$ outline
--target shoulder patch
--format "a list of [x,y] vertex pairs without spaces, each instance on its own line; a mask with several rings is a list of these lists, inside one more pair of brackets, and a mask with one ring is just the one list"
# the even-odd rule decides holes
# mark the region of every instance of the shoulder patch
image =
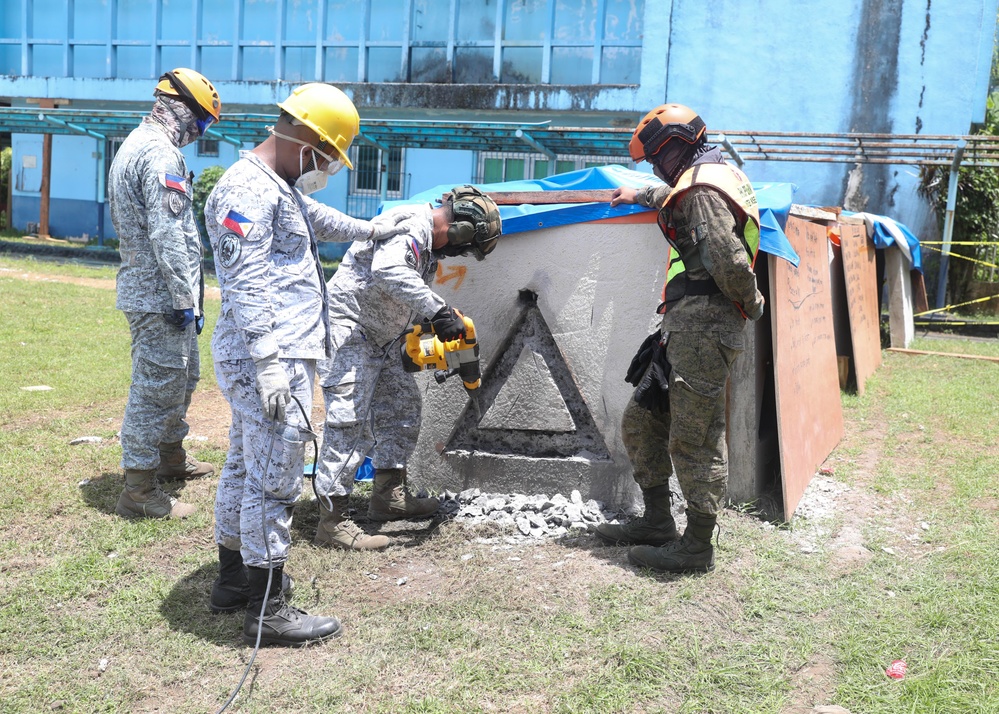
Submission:
[[250,220],[233,210],[230,210],[222,220],[221,224],[226,228],[240,237],[247,238],[254,225]]
[[223,235],[219,242],[216,257],[219,263],[223,268],[228,269],[237,264],[241,258],[242,248],[240,237],[234,233],[230,232]]
[[405,261],[408,266],[417,271],[420,260],[420,250],[418,245],[414,239],[409,239],[405,256]]
[[160,172],[159,177],[160,183],[166,188],[187,195],[189,194],[187,178],[164,172]]

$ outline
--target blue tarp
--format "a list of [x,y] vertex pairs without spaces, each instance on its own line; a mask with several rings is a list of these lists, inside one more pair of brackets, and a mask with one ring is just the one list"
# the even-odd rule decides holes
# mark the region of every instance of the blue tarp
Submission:
[[[607,203],[585,203],[579,204],[500,206],[504,235],[629,215],[652,210],[638,205],[621,205],[613,208]],[[659,181],[654,176],[617,165],[609,165],[554,175],[546,179],[515,181],[477,185],[485,192],[579,190],[596,190],[623,187],[639,188]],[[759,203],[761,226],[761,250],[784,259],[797,266],[800,260],[783,232],[796,187],[787,183],[753,183]],[[427,202],[433,203],[453,185],[442,185],[417,194],[406,200],[385,202],[384,209],[397,205]]]
[[871,238],[877,248],[883,249],[894,243],[910,260],[914,268],[923,273],[920,243],[917,237],[904,225],[888,217],[870,213],[855,213],[844,210],[843,215],[854,216],[864,219],[867,224]]

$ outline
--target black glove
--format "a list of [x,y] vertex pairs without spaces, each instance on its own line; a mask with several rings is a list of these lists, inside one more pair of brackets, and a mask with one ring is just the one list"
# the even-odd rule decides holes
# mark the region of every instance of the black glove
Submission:
[[654,347],[659,344],[661,337],[660,331],[656,331],[647,337],[642,343],[639,349],[631,362],[624,380],[636,387],[637,387],[652,358]]
[[666,357],[666,349],[656,341],[652,347],[652,357],[646,370],[636,387],[633,398],[640,406],[654,413],[664,414],[669,412],[669,378],[671,366]]
[[167,316],[166,320],[179,329],[183,330],[194,321],[195,317],[193,308],[188,308],[186,309],[174,309],[171,316]]
[[461,314],[456,310],[446,305],[434,315],[431,321],[433,326],[434,332],[441,341],[448,341],[457,339],[465,335],[465,324]]

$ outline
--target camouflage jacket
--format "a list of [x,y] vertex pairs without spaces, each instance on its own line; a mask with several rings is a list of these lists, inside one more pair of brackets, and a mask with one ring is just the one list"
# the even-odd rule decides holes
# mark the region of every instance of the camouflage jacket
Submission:
[[114,157],[108,177],[108,195],[112,220],[118,237],[121,263],[117,276],[117,309],[130,312],[169,313],[176,309],[198,308],[203,247],[192,209],[192,187],[183,155],[172,141],[166,128],[147,117],[129,134]]
[[319,261],[316,241],[342,241],[366,240],[373,230],[369,222],[355,219],[302,194],[287,183],[252,152],[243,151],[240,158],[220,179],[206,201],[205,220],[214,253],[222,300],[221,313],[211,340],[214,360],[257,359],[278,353],[281,358],[320,359],[329,356],[330,344],[326,301],[326,287]]
[[432,252],[433,232],[432,208],[429,204],[395,207],[390,214],[407,216],[399,225],[407,230],[403,234],[377,243],[355,243],[348,251],[328,285],[330,297],[330,320],[334,322],[355,322],[360,324],[367,338],[380,347],[394,339],[415,320],[432,317],[445,305],[445,301],[430,289],[439,263]]

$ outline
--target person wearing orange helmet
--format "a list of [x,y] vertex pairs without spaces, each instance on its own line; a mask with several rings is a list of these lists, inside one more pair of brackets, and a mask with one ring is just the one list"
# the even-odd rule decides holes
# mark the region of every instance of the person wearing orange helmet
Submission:
[[[719,149],[707,143],[706,123],[693,110],[681,104],[664,104],[649,112],[634,131],[629,150],[635,162],[648,161],[662,182],[641,189],[617,188],[610,204],[636,203],[659,210],[659,225],[668,243],[667,276],[658,312],[663,315],[659,330],[645,339],[625,377],[636,389],[622,416],[622,437],[646,506],[644,516],[624,524],[600,524],[597,536],[610,544],[630,545],[629,559],[639,566],[673,573],[714,570],[715,561],[711,540],[727,489],[726,386],[731,365],[745,347],[745,321],[760,319],[765,308],[753,268],[759,244],[759,219],[755,193],[743,172],[725,162]],[[687,526],[680,537],[672,513],[669,480],[674,469],[686,503]]]
[[117,277],[116,307],[125,313],[132,336],[132,379],[121,430],[122,460],[125,484],[115,509],[120,516],[134,518],[186,517],[195,507],[177,501],[162,490],[157,479],[187,479],[214,474],[214,465],[191,458],[181,445],[189,430],[185,415],[200,375],[197,337],[204,323],[201,310],[203,245],[192,207],[192,187],[181,148],[199,138],[220,117],[221,101],[210,81],[191,69],[177,68],[164,74],[153,92],[156,99],[149,115],[126,138],[113,159],[108,178],[108,194],[111,216],[119,241],[121,264]]
[[215,534],[221,571],[211,590],[210,607],[214,613],[246,610],[243,626],[244,642],[296,646],[336,637],[343,631],[337,617],[310,615],[286,603],[283,570],[290,547],[293,508],[302,490],[305,449],[316,436],[310,423],[317,360],[331,357],[333,347],[327,310],[328,296],[316,241],[352,242],[383,239],[397,235],[394,221],[359,221],[308,196],[323,187],[328,177],[350,163],[347,152],[359,129],[359,115],[353,103],[340,89],[324,83],[308,83],[297,88],[279,106],[281,113],[267,138],[225,171],[206,201],[205,213],[221,294],[221,313],[211,340],[218,384],[231,407],[230,447],[219,480],[215,504]]

